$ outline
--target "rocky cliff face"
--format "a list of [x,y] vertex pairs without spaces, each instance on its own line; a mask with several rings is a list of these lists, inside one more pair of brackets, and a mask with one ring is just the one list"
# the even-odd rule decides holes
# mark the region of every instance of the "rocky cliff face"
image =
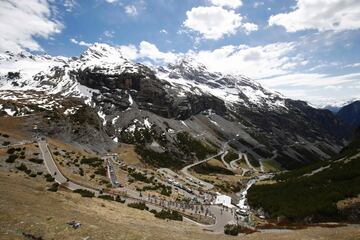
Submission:
[[338,118],[355,128],[360,126],[360,101],[356,101],[354,102],[349,104],[341,108],[337,114],[336,114]]
[[[304,102],[287,99],[278,93],[267,89],[254,81],[243,76],[234,76],[211,72],[195,60],[188,57],[166,67],[152,68],[126,60],[119,50],[104,44],[95,44],[77,58],[57,58],[27,55],[7,55],[0,60],[0,80],[1,108],[3,112],[18,115],[24,114],[26,109],[33,112],[57,113],[58,123],[52,125],[50,134],[59,134],[59,129],[68,129],[63,137],[69,140],[88,144],[91,149],[91,139],[95,137],[96,133],[86,134],[93,131],[101,133],[101,142],[125,142],[144,145],[153,151],[160,153],[171,152],[176,159],[194,160],[179,148],[177,133],[187,132],[200,141],[219,147],[226,142],[239,151],[246,151],[259,161],[276,161],[286,168],[292,168],[305,163],[324,159],[340,149],[343,139],[348,136],[348,127],[328,111],[315,109],[309,106]],[[82,129],[78,123],[78,119],[86,120],[86,129]],[[93,147],[100,150],[98,145]]]

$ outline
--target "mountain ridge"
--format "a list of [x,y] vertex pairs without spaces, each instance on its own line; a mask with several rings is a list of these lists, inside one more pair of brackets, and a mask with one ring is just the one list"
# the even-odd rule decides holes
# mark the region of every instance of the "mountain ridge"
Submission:
[[[256,158],[262,160],[270,159],[281,163],[285,168],[289,168],[330,157],[332,153],[339,151],[344,141],[350,134],[350,130],[328,111],[315,109],[303,102],[285,98],[280,94],[264,88],[258,83],[246,77],[211,72],[194,59],[186,57],[176,63],[156,68],[127,60],[118,49],[105,44],[94,44],[78,57],[67,58],[20,55],[10,55],[0,60],[0,95],[2,96],[1,109],[7,113],[17,116],[30,112],[44,112],[54,118],[51,128],[43,134],[55,134],[66,127],[64,138],[87,143],[88,147],[101,152],[106,144],[115,144],[119,142],[142,144],[156,152],[169,152],[179,160],[191,161],[191,154],[182,152],[177,146],[177,133],[185,131],[194,136],[201,135],[200,141],[209,142],[219,147],[224,141],[230,141],[236,151],[247,151]],[[92,146],[89,139],[95,138],[96,130],[105,136],[103,144]],[[88,125],[78,126],[77,119],[82,119]],[[155,149],[150,146],[154,142],[160,143],[160,148]],[[94,135],[85,135],[92,131]]]

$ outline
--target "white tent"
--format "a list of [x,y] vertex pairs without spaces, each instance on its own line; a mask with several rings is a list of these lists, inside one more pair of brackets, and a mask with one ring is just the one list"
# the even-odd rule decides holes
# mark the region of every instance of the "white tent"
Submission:
[[231,197],[226,195],[218,195],[215,200],[214,204],[220,204],[227,207],[231,208],[234,207],[231,203]]

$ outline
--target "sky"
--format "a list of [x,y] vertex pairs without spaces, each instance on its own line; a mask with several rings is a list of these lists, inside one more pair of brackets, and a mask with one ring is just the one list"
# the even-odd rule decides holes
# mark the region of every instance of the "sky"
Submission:
[[9,51],[15,52],[26,51],[49,54],[55,56],[77,56],[93,43],[97,42],[106,43],[120,48],[125,57],[136,62],[142,62],[146,64],[161,65],[171,63],[186,55],[190,55],[207,66],[210,70],[233,74],[240,74],[252,78],[267,87],[278,91],[288,97],[305,100],[317,106],[336,103],[360,97],[360,0],[0,0],[0,52]]

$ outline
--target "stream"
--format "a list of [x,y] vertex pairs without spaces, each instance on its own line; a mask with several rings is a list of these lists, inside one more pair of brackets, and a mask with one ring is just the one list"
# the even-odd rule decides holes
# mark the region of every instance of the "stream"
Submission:
[[255,184],[258,181],[267,179],[273,176],[272,174],[263,174],[265,175],[261,175],[255,178],[250,179],[247,183],[245,188],[243,189],[239,192],[237,194],[240,198],[238,203],[237,206],[242,210],[246,210],[247,212],[250,210],[250,206],[248,205],[247,198],[247,193],[251,186]]

